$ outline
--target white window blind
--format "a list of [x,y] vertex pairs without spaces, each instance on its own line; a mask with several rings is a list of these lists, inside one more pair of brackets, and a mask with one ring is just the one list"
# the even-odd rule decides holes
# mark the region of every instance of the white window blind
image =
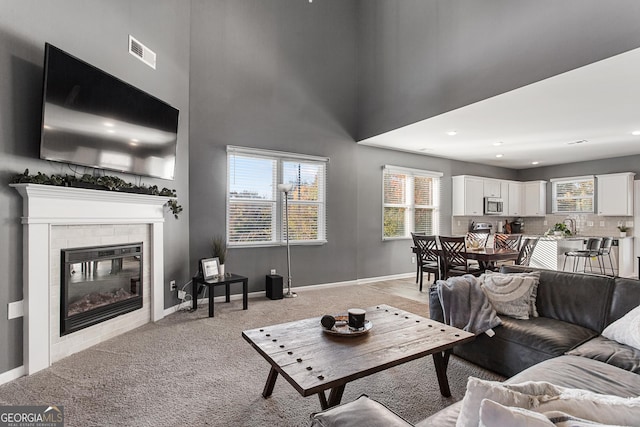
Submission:
[[278,183],[293,183],[293,189],[288,194],[290,244],[326,243],[326,176],[328,159],[319,157],[271,151],[228,146],[227,151],[228,170],[227,225],[227,241],[230,246],[253,246],[282,244],[286,239],[285,208],[284,193],[277,191]]
[[423,234],[437,234],[439,230],[439,222],[438,224],[440,197],[440,179],[442,173],[386,165],[383,169],[383,239],[410,238],[411,232]]
[[551,179],[552,185],[552,213],[594,213],[594,176],[582,176],[580,177],[575,177]]

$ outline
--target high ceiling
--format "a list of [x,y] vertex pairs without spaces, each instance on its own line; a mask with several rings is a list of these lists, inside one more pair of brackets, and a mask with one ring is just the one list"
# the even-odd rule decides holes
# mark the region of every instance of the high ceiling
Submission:
[[[360,141],[362,144],[502,167],[520,169],[640,154],[640,49],[636,49],[535,83],[416,123]],[[632,135],[632,131],[638,131],[639,135]]]

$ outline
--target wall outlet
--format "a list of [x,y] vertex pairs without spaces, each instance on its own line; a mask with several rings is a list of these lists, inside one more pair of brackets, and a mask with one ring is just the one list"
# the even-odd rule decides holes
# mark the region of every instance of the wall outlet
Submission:
[[271,275],[276,275],[276,269],[271,269],[270,272]]
[[594,226],[594,222],[592,221],[587,221],[587,226],[592,227]]
[[185,299],[186,295],[186,291],[180,290],[178,290],[178,299],[183,300]]
[[605,221],[600,221],[600,227],[605,227]]
[[633,227],[633,221],[626,221],[625,224],[626,227]]
[[174,291],[178,288],[176,288],[176,284],[175,280],[173,280],[169,282],[170,286],[170,290],[173,291]]
[[543,225],[546,226],[548,225],[548,221],[546,219],[543,221]]
[[417,257],[413,256],[411,258],[411,263],[414,264],[416,263],[416,258]]

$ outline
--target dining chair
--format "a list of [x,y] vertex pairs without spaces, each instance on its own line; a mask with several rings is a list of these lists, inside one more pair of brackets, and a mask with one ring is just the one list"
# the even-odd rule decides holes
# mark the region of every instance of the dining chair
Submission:
[[[465,239],[468,247],[486,247],[489,239],[489,234],[490,236],[489,229],[485,231],[471,231],[467,233]],[[478,243],[474,245],[474,242]]]
[[430,280],[431,273],[434,273],[435,279],[439,278],[440,258],[437,247],[437,237],[432,235],[427,235],[411,233],[416,250],[419,274],[419,285],[420,292],[422,292],[423,284],[423,274],[427,272],[427,280]]
[[496,233],[494,236],[494,245],[493,245],[495,249],[506,249],[519,250],[522,238],[522,234],[510,234]]
[[466,237],[447,237],[439,236],[438,238],[441,248],[444,267],[443,268],[443,272],[445,280],[451,276],[457,276],[467,274],[478,276],[484,272],[479,266],[470,265],[470,264],[466,256]]
[[611,256],[611,249],[613,242],[613,237],[604,237],[601,246],[599,250],[598,259],[600,266],[602,274],[606,274],[606,266],[604,256],[608,256],[610,262],[611,268],[611,275],[616,276],[617,274],[614,267]]
[[585,249],[583,250],[568,251],[564,253],[565,257],[565,260],[563,264],[563,270],[569,257],[573,257],[573,271],[576,272],[578,267],[580,258],[584,258],[583,268],[582,272],[586,272],[586,267],[587,259],[589,262],[591,273],[593,270],[591,262],[591,258],[597,258],[600,252],[600,249],[602,245],[603,238],[599,237],[593,237],[588,239],[587,244]]
[[534,250],[540,238],[525,238],[520,249],[518,256],[515,263],[516,265],[529,266]]

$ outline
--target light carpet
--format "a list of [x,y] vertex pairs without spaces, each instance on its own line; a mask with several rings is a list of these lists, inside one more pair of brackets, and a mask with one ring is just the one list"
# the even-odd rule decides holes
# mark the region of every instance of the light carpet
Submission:
[[[270,300],[263,297],[250,298],[248,311],[242,310],[242,300],[233,300],[229,303],[215,303],[215,318],[208,318],[206,305],[195,312],[181,311],[61,360],[45,370],[0,386],[0,405],[64,405],[66,426],[309,426],[309,415],[320,410],[317,396],[303,398],[280,376],[270,399],[261,396],[270,366],[240,335],[243,330],[343,311],[350,307],[366,307],[385,303],[428,318],[428,306],[422,296],[412,299],[397,295],[398,281],[365,284],[300,290],[296,299]],[[462,398],[469,375],[498,381],[503,378],[454,357],[450,361],[448,375],[453,397],[445,398],[440,395],[431,356],[407,363],[347,384],[342,402],[349,402],[364,393],[386,405],[411,422],[416,422]],[[411,280],[405,280],[400,288],[409,286],[418,288]]]

